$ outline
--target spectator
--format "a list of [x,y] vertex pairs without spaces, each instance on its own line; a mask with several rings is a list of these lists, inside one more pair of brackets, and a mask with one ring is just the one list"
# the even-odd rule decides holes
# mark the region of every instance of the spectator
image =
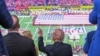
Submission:
[[88,56],[100,56],[100,0],[93,0],[94,6],[93,10],[90,14],[89,16],[89,20],[91,24],[97,24],[97,29],[93,37],[93,40],[89,49]]
[[43,36],[42,31],[39,27],[38,32],[39,38],[38,47],[39,45],[39,50],[47,54],[47,56],[72,56],[72,49],[70,45],[68,44],[66,44],[62,42],[64,38],[64,32],[60,29],[55,29],[53,33],[53,39],[54,43],[55,44],[51,45],[44,46],[43,40]]
[[16,10],[17,9],[21,7],[24,8],[24,9],[29,7],[30,6],[36,6],[39,5],[37,6],[41,5],[39,6],[46,5],[54,5],[55,7],[55,5],[68,6],[75,6],[88,5],[92,5],[92,4],[91,0],[15,0],[17,1],[13,0],[5,0],[8,7],[9,6],[15,6],[16,7],[17,6]]
[[32,35],[30,31],[24,31],[23,30],[22,35],[30,39],[32,39]]
[[[23,31],[22,34],[23,36],[27,38],[32,39],[32,35],[30,31],[26,30],[27,31]],[[38,49],[39,48],[35,47],[36,51],[36,56],[38,56]]]
[[18,31],[20,27],[18,17],[15,15],[12,16],[14,23],[13,27],[8,30],[8,33],[5,37],[4,35],[4,39],[6,43],[8,50],[9,55],[12,56],[36,56],[36,52],[34,42],[30,39],[24,37],[20,35]]
[[86,37],[86,41],[84,45],[83,50],[87,55],[90,47],[91,41],[92,43],[92,38],[94,35],[95,31],[91,31],[89,32],[88,32]]
[[[3,27],[8,29],[9,28],[13,25],[13,21],[12,21],[10,13],[9,13],[5,3],[4,0],[0,0],[0,25],[3,26]],[[8,56],[8,54],[4,41],[2,37],[1,32],[0,33],[0,56],[2,56],[4,54],[7,56]]]

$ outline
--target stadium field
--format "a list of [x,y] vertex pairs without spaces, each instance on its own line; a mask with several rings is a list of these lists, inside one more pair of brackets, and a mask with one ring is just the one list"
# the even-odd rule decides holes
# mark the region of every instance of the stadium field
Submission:
[[[33,36],[32,37],[32,38],[34,41],[36,48],[38,48],[38,36],[37,31],[38,33],[38,27],[39,27],[43,30],[43,34],[44,44],[45,46],[49,44],[53,44],[52,35],[53,31],[55,28],[59,28],[63,30],[65,34],[65,37],[63,42],[66,43],[71,44],[73,53],[73,56],[87,56],[84,53],[83,48],[82,50],[85,40],[85,38],[88,32],[94,30],[96,30],[97,26],[90,24],[88,20],[89,14],[93,9],[93,1],[89,0],[74,0],[76,1],[72,0],[5,0],[5,2],[9,11],[11,14],[12,15],[17,15],[19,19],[20,26],[19,33],[21,33],[26,30],[32,31],[31,32]],[[8,32],[7,30],[2,27],[1,26],[0,24],[0,32],[1,32],[3,36],[7,34]],[[38,56],[48,56],[42,52],[41,53],[38,49]]]
[[[20,28],[21,31],[26,30],[30,30],[33,36],[34,44],[35,42],[36,47],[38,47],[38,35],[37,34],[38,26],[34,26],[33,23],[33,18],[29,16],[19,16],[20,24],[21,27]],[[80,26],[73,26],[76,28],[80,28],[84,29],[84,32],[81,34],[79,34],[80,37],[81,38],[76,41],[74,41],[68,38],[68,34],[65,34],[65,37],[64,42],[67,43],[71,44],[73,48],[74,44],[75,45],[83,46],[85,37],[86,37],[86,33],[92,30],[96,30],[96,26],[87,26],[84,25]],[[58,27],[63,28],[63,27],[66,28],[71,28],[72,26],[73,25],[69,26],[63,26],[59,25],[61,26],[39,26],[43,31],[44,41],[45,45],[49,44],[53,44],[52,38],[51,35],[48,34],[52,34],[53,30]],[[42,53],[40,52],[39,52],[40,54]]]
[[[39,26],[36,26],[32,25],[33,21],[32,23],[33,19],[33,18],[29,16],[23,17],[24,16],[19,16],[20,23],[21,27],[20,30],[30,30],[32,32],[33,36],[33,38],[36,44],[37,44],[37,37],[38,39],[37,32],[38,28],[37,27]],[[48,38],[48,34],[51,33],[52,33],[53,29],[57,27],[61,27],[59,28],[64,27],[69,28],[73,25],[69,26],[63,26],[59,25],[61,26],[40,26],[38,27],[42,28],[44,34],[44,38],[45,42],[44,40],[45,43],[49,42],[52,43],[51,38]],[[74,27],[78,28],[82,27],[80,28],[84,28],[85,32],[82,34],[80,34],[80,35],[82,39],[79,40],[83,42],[85,42],[81,40],[84,40],[85,37],[87,32],[92,31],[90,30],[95,30],[96,28],[96,26],[87,26],[83,25],[81,26],[74,26]],[[67,35],[67,33],[65,37],[67,39],[64,39],[64,42],[68,42]],[[82,45],[84,43],[79,43],[79,45]],[[48,40],[49,40],[49,41],[48,42]]]
[[[33,26],[32,24],[33,18],[29,16],[26,17],[20,16],[19,17],[21,28],[19,29],[24,30],[30,30],[33,35],[34,42],[37,47],[38,41],[38,35],[37,34],[38,26]],[[73,26],[77,28],[77,27],[80,28],[80,27],[84,29],[86,31],[82,34],[80,34],[80,39],[77,41],[79,42],[75,41],[77,42],[73,42],[73,39],[72,42],[69,38],[68,40],[68,36],[66,33],[65,36],[64,42],[67,43],[71,44],[73,48],[74,44],[75,43],[78,43],[75,45],[83,46],[85,37],[86,37],[86,33],[92,30],[96,30],[96,26],[87,26],[83,25],[81,26]],[[54,43],[53,42],[52,39],[51,35],[50,38],[48,34],[53,32],[54,28],[59,27],[64,27],[68,28],[69,27],[70,28],[72,26],[40,26],[38,27],[42,28],[44,35],[43,33],[44,39],[44,41],[45,45],[50,44]]]

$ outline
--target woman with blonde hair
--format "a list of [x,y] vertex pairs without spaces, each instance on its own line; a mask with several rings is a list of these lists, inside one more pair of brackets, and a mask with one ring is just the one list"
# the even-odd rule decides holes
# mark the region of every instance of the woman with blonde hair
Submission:
[[[27,31],[23,31],[22,34],[24,37],[34,40],[32,38],[32,35],[30,31],[26,30]],[[36,51],[36,55],[38,56],[38,49],[39,48],[35,47]]]
[[26,30],[27,31],[23,31],[22,34],[24,36],[30,39],[32,39],[32,35],[30,31]]

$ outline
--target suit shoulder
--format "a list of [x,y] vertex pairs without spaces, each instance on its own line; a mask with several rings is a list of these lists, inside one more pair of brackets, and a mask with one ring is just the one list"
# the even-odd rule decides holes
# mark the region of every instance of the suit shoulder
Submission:
[[33,40],[25,37],[21,35],[18,33],[10,33],[4,36],[5,41],[6,40],[10,39],[8,40],[13,40],[15,41],[13,42],[18,41],[22,43],[33,43]]
[[32,43],[35,42],[33,40],[23,36],[22,35],[22,39],[25,41]]
[[69,44],[63,43],[63,45],[71,47],[71,45]]
[[51,47],[53,45],[50,44],[48,45],[47,46],[47,47]]

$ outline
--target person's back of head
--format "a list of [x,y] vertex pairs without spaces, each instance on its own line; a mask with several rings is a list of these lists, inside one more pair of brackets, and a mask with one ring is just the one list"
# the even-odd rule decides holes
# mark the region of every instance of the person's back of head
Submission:
[[53,41],[56,42],[54,41],[58,41],[62,42],[64,38],[65,34],[64,34],[63,30],[62,30],[58,28],[59,29],[55,29],[53,33]]
[[[43,39],[42,35],[43,36],[42,30],[39,28],[38,28],[39,42],[38,41],[39,50],[46,53],[48,56],[72,56],[72,50],[70,45],[68,44],[63,43],[63,40],[65,35],[63,30],[59,28],[56,28],[53,33],[52,36],[53,34],[52,38],[53,36],[52,40],[53,38],[54,44],[50,45],[48,45],[44,47]],[[45,49],[44,50],[44,48],[45,48]]]
[[4,37],[4,38],[6,45],[8,49],[9,55],[12,56],[36,56],[36,52],[34,42],[30,39],[23,37],[25,36],[20,35],[20,33],[18,31],[20,27],[19,22],[19,20],[17,16],[16,15],[12,15],[12,18],[14,22],[13,27],[8,30],[10,32],[5,36]]
[[[54,42],[58,42],[56,43],[55,43],[53,47],[54,47],[53,54],[53,56],[64,56],[69,55],[67,56],[72,56],[72,50],[71,45],[63,43],[62,43],[64,39],[65,35],[63,30],[59,28],[56,28],[53,33],[53,38]],[[56,47],[56,48],[55,49],[55,47]]]
[[18,31],[19,27],[20,29],[19,21],[18,17],[16,15],[12,15],[13,22],[13,26],[8,30],[11,31]]

